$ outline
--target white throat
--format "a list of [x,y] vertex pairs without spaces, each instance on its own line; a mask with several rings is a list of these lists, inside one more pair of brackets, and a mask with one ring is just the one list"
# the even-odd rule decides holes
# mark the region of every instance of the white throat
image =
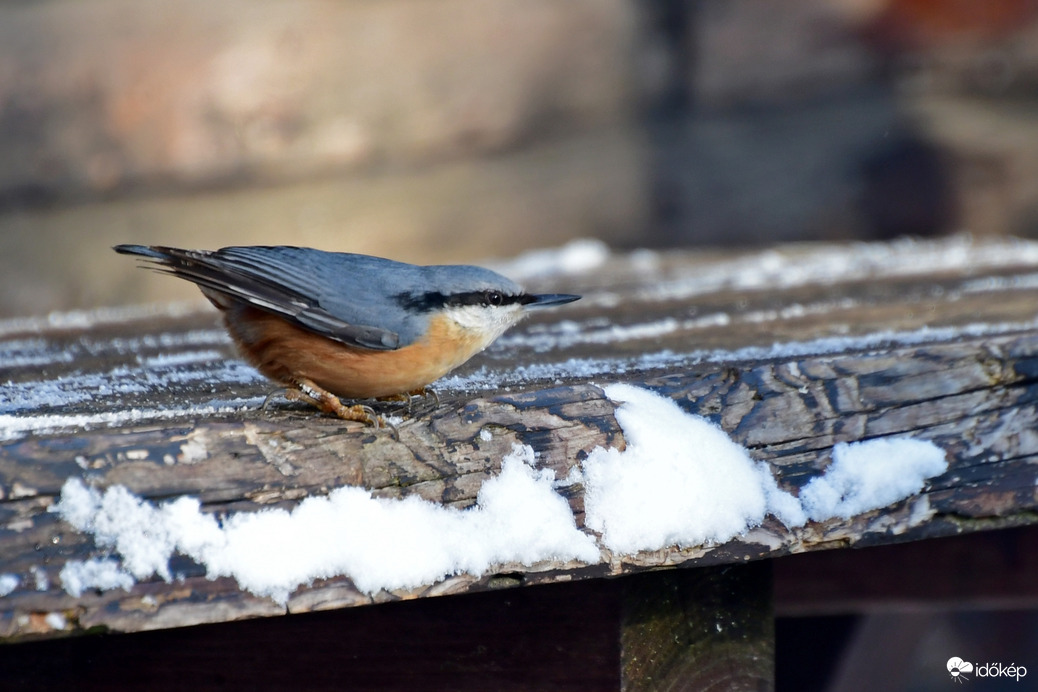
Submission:
[[461,328],[477,337],[485,347],[494,341],[509,328],[521,320],[524,315],[523,306],[516,304],[500,306],[489,306],[475,305],[453,306],[445,309],[446,316],[455,322]]

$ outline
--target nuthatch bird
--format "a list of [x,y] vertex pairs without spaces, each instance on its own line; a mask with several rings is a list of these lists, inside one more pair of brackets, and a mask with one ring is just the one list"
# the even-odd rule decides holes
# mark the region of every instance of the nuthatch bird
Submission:
[[288,388],[286,395],[348,420],[378,424],[370,409],[361,405],[345,406],[339,399],[405,398],[425,392],[428,385],[479,353],[522,317],[527,309],[559,305],[577,300],[579,295],[526,293],[514,282],[488,269],[463,265],[418,266],[376,257],[287,246],[229,247],[214,251],[188,250],[161,246],[117,245],[115,252],[146,258],[159,271],[192,281],[223,314],[225,325],[243,357],[267,377]]

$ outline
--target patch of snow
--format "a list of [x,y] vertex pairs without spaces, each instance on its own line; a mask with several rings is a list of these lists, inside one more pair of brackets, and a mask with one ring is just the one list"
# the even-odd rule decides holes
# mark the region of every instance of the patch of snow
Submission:
[[926,479],[943,473],[948,469],[944,451],[928,442],[910,439],[887,438],[854,443],[839,443],[833,447],[833,461],[823,476],[813,479],[801,489],[800,499],[809,518],[819,521],[834,517],[846,518],[889,505],[905,497],[918,493],[923,487]]
[[[120,562],[70,563],[62,573],[62,583],[71,594],[87,588],[129,588],[134,579],[171,578],[168,561],[176,551],[203,565],[209,577],[231,576],[245,589],[284,603],[295,589],[316,579],[348,575],[362,592],[416,588],[458,573],[484,574],[497,565],[519,563],[530,566],[544,561],[599,563],[602,547],[618,554],[724,542],[754,529],[770,514],[792,528],[813,520],[847,516],[893,503],[922,489],[925,479],[945,470],[944,452],[929,442],[886,438],[836,447],[829,471],[804,487],[799,498],[780,488],[768,465],[754,460],[716,425],[683,411],[675,402],[650,391],[623,384],[605,386],[606,396],[620,403],[615,414],[626,438],[626,450],[598,448],[560,481],[547,469],[537,469],[534,449],[517,444],[503,460],[500,473],[483,483],[473,507],[462,510],[411,497],[402,500],[375,498],[367,489],[342,487],[323,497],[308,497],[291,511],[275,509],[233,513],[220,520],[202,511],[198,498],[185,497],[156,505],[117,485],[100,492],[73,478],[63,485],[60,501],[51,508],[76,529],[93,535],[98,546],[120,556]],[[601,538],[578,528],[569,505],[558,490],[583,483],[586,526]]]

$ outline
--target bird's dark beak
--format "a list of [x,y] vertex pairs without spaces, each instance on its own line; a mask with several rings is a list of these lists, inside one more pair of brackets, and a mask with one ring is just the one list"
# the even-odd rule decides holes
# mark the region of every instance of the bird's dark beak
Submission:
[[565,294],[545,294],[533,295],[527,294],[522,297],[522,302],[525,306],[530,308],[545,307],[560,305],[572,302],[581,298],[581,295]]

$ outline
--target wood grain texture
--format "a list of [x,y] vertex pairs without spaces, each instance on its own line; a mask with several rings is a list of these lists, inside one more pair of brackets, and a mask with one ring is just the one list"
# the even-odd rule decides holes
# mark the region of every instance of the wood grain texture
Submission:
[[[57,576],[66,561],[103,555],[92,541],[48,512],[66,479],[77,476],[100,488],[120,484],[153,501],[192,495],[214,514],[294,504],[344,485],[362,485],[379,497],[419,497],[460,507],[473,505],[478,490],[516,443],[532,445],[540,463],[562,479],[597,446],[623,448],[625,439],[600,385],[620,381],[650,387],[711,420],[771,466],[781,486],[794,492],[828,465],[834,443],[901,434],[931,440],[949,453],[950,469],[913,497],[884,509],[791,530],[772,518],[726,544],[664,549],[628,556],[604,554],[602,563],[503,564],[481,577],[458,575],[418,589],[363,595],[346,576],[317,581],[291,595],[286,611],[301,612],[497,588],[606,577],[671,567],[730,564],[800,552],[884,544],[1036,523],[1038,467],[1038,254],[1032,245],[1000,246],[955,239],[934,243],[863,246],[797,246],[739,254],[670,254],[615,256],[592,271],[540,280],[535,290],[584,293],[584,301],[525,323],[438,386],[439,397],[384,411],[403,416],[398,437],[326,417],[281,401],[259,408],[270,387],[236,357],[213,312],[192,308],[74,318],[65,316],[0,323],[0,493],[0,573],[19,576],[19,586],[0,600],[0,637],[44,637],[91,629],[140,631],[285,613],[286,609],[243,591],[230,579],[207,580],[201,565],[175,557],[176,580],[139,582],[133,589],[67,595]],[[583,489],[578,483],[562,490],[583,527]],[[47,613],[62,613],[68,626],[57,631]]]

